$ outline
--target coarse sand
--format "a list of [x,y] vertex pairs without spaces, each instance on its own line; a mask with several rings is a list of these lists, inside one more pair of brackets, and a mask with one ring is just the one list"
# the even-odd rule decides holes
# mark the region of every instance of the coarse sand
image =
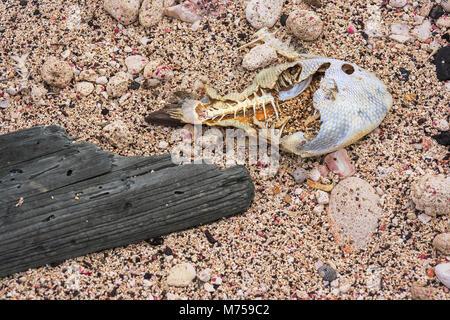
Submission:
[[[388,86],[395,103],[378,129],[356,143],[346,148],[356,167],[356,176],[370,183],[379,193],[384,214],[366,249],[357,251],[344,248],[336,242],[326,210],[316,212],[315,189],[305,185],[296,185],[292,175],[297,167],[309,170],[323,162],[323,158],[304,159],[288,153],[281,153],[279,173],[274,176],[263,176],[259,165],[246,165],[255,183],[256,192],[255,201],[246,213],[210,224],[120,248],[111,249],[19,273],[0,279],[0,299],[335,299],[411,299],[411,284],[416,281],[436,290],[435,298],[449,300],[450,294],[430,270],[446,258],[433,252],[432,241],[436,235],[448,229],[450,216],[436,217],[426,224],[417,219],[421,212],[415,211],[410,200],[410,183],[426,172],[448,174],[448,150],[430,137],[439,133],[435,123],[449,118],[449,86],[437,80],[432,54],[434,48],[449,45],[444,37],[445,29],[433,28],[430,41],[396,42],[386,37],[366,39],[363,29],[368,5],[382,6],[381,15],[386,30],[394,22],[403,22],[414,28],[414,15],[418,4],[399,9],[386,7],[386,1],[361,1],[329,0],[320,8],[312,8],[300,1],[286,1],[283,10],[286,15],[296,8],[314,10],[325,22],[323,35],[312,43],[291,38],[279,20],[273,28],[279,38],[296,45],[299,51],[350,61],[374,73]],[[9,97],[12,105],[0,111],[0,135],[36,125],[58,125],[64,127],[69,135],[96,144],[103,149],[125,156],[158,154],[169,151],[159,142],[166,141],[173,147],[169,138],[173,128],[149,125],[144,119],[148,113],[162,108],[174,91],[192,88],[199,79],[205,79],[222,94],[244,89],[259,70],[249,71],[242,68],[242,58],[251,48],[237,49],[248,42],[255,30],[247,23],[243,1],[225,1],[225,13],[217,17],[204,18],[195,32],[188,23],[166,17],[156,26],[145,28],[136,23],[124,27],[104,11],[100,0],[30,0],[26,1],[7,0],[0,2],[0,79],[0,93],[5,93],[10,86],[19,86],[20,79],[9,56],[30,53],[25,63],[30,71],[30,83],[41,83],[40,69],[47,56],[63,56],[79,69],[91,68],[109,78],[124,68],[124,60],[133,53],[145,56],[151,61],[158,59],[175,73],[173,78],[155,87],[130,90],[131,96],[120,105],[98,93],[102,88],[85,97],[76,94],[74,83],[62,89],[50,87],[42,105],[30,102],[24,93]],[[209,267],[214,290],[207,290],[197,279],[185,287],[172,287],[167,284],[168,271],[174,266],[185,262],[192,264],[198,274]],[[130,130],[133,141],[128,147],[115,148],[101,130],[115,120],[122,120]],[[345,293],[324,282],[317,270],[320,263],[330,264],[336,271],[341,282],[351,284]],[[142,37],[147,37],[148,41],[144,46]]]

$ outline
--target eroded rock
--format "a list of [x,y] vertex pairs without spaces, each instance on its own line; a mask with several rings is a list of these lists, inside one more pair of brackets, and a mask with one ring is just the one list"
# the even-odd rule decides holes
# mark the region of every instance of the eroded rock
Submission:
[[411,197],[416,206],[416,209],[424,211],[428,216],[435,217],[439,215],[450,215],[450,177],[446,177],[442,175],[433,175],[427,174],[413,183],[411,187]]
[[47,84],[62,88],[66,87],[69,84],[73,77],[73,71],[69,64],[54,57],[49,57],[42,66],[41,73],[42,78]]
[[113,17],[123,25],[128,25],[136,21],[138,17],[140,4],[140,0],[104,0],[104,9]]

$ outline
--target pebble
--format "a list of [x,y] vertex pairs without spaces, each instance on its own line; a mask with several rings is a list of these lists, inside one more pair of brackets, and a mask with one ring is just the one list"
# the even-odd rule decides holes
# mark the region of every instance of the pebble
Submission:
[[168,67],[164,66],[158,66],[155,71],[154,71],[152,76],[153,78],[161,81],[166,80],[166,81],[172,79],[174,75],[173,73]]
[[164,0],[143,0],[139,13],[139,22],[142,26],[146,27],[150,27],[159,24],[163,17],[164,9]]
[[215,290],[213,286],[214,285],[212,285],[209,283],[205,283],[204,286],[205,291],[210,292],[214,292]]
[[427,288],[423,286],[422,286],[418,283],[416,282],[412,284],[411,289],[411,295],[413,300],[434,300],[436,292],[434,288]]
[[203,282],[208,282],[210,280],[211,276],[211,274],[212,270],[208,268],[203,270],[198,274],[198,279]]
[[435,267],[435,273],[438,279],[448,288],[450,288],[450,263],[441,263]]
[[201,19],[200,15],[199,15],[197,10],[197,6],[192,3],[189,1],[184,1],[186,2],[173,6],[169,7],[164,10],[164,14],[171,17],[178,19],[185,22],[192,23],[193,23]]
[[245,69],[250,70],[254,70],[265,67],[276,61],[278,57],[275,49],[267,44],[263,44],[255,47],[250,50],[244,57],[242,64]]
[[389,37],[394,40],[401,43],[411,40],[411,37],[409,33],[409,27],[407,24],[401,23],[395,23],[391,25],[391,34]]
[[337,151],[330,154],[325,157],[324,161],[330,170],[334,173],[339,175],[344,178],[354,175],[356,171],[354,164],[351,161],[346,150],[345,149],[341,149]]
[[113,145],[120,147],[126,147],[131,144],[133,140],[130,132],[128,128],[125,123],[120,120],[116,120],[103,128],[103,134],[108,141]]
[[433,241],[433,246],[436,250],[438,252],[443,255],[450,255],[450,232],[446,232],[448,233],[442,233],[436,236]]
[[435,217],[439,215],[450,215],[450,206],[448,203],[448,199],[450,199],[450,177],[446,177],[443,175],[433,175],[427,174],[411,184],[411,197],[417,209],[423,211],[431,217]]
[[311,11],[305,10],[295,10],[289,14],[289,16],[286,22],[286,25],[289,31],[298,38],[302,40],[309,41],[313,41],[320,37],[322,33],[323,29],[323,23],[318,15]]
[[73,71],[69,64],[54,57],[49,57],[42,66],[41,73],[42,78],[47,84],[62,88],[66,87],[70,82],[74,76]]
[[430,38],[432,34],[431,33],[431,23],[429,20],[425,20],[422,24],[413,29],[412,33],[419,39],[423,41],[424,41]]
[[304,0],[305,3],[317,8],[321,8],[323,4],[322,5],[322,0]]
[[85,97],[89,95],[93,92],[94,88],[94,85],[90,82],[85,81],[81,82],[78,82],[75,87],[76,92]]
[[196,271],[193,265],[189,263],[182,263],[184,264],[179,264],[173,267],[169,272],[169,274],[167,278],[167,283],[169,286],[184,287],[188,286],[195,278],[196,276]]
[[329,265],[327,264],[325,264],[319,268],[318,271],[319,274],[325,282],[326,281],[331,282],[335,280],[337,277],[336,271]]
[[114,98],[123,96],[127,91],[128,89],[129,78],[128,77],[124,72],[119,72],[119,73],[112,77],[109,81],[106,90],[109,96]]
[[127,67],[127,71],[132,74],[137,74],[141,72],[147,64],[148,62],[147,58],[143,56],[139,55],[134,55],[127,57],[125,60],[125,64]]
[[98,75],[94,70],[90,69],[82,70],[78,77],[79,82],[80,81],[84,81],[95,82],[98,77]]
[[442,6],[438,5],[436,6],[434,6],[430,12],[429,17],[430,17],[435,20],[440,18],[445,12]]
[[439,49],[435,56],[435,58],[433,62],[435,64],[436,68],[436,74],[439,81],[445,81],[450,80],[450,46],[446,46]]
[[382,20],[380,7],[376,5],[368,5],[367,10],[367,17],[364,21],[364,31],[367,36],[372,38],[373,37],[380,37],[384,36],[385,32],[385,28]]
[[356,177],[349,177],[338,183],[331,193],[329,207],[330,213],[330,217],[335,223],[340,231],[342,240],[346,241],[349,238],[353,240],[354,246],[359,249],[365,247],[372,233],[377,231],[378,221],[383,215],[382,211],[378,204],[380,198],[376,193],[373,187],[365,181]]
[[44,103],[43,98],[47,93],[48,91],[43,85],[39,84],[40,85],[33,85],[31,89],[31,98],[33,102],[37,105],[40,105]]
[[123,25],[128,25],[136,21],[138,17],[140,4],[140,0],[104,0],[104,4],[103,4],[105,11],[109,13],[113,17]]
[[316,182],[320,179],[321,175],[321,174],[318,168],[316,167],[314,168],[308,172],[308,178],[315,182]]
[[213,277],[212,279],[212,283],[215,285],[221,285],[222,283],[222,278],[220,277]]
[[101,76],[97,78],[96,77],[95,83],[96,81],[96,84],[102,85],[106,85],[108,82],[108,80],[106,76]]
[[252,27],[256,29],[260,29],[264,27],[270,28],[275,25],[281,14],[283,6],[283,0],[251,0],[247,5],[245,13],[246,13],[246,18],[249,23]]
[[396,8],[400,8],[404,7],[407,3],[409,1],[405,0],[390,0],[389,3],[389,5]]
[[423,223],[426,224],[428,224],[432,219],[429,215],[425,214],[421,214],[417,216],[417,219]]
[[320,204],[324,205],[329,203],[329,196],[327,192],[321,190],[317,190],[319,191],[316,191],[315,196],[317,200],[317,203]]
[[165,141],[163,141],[159,142],[159,145],[158,145],[160,149],[165,149],[167,148],[169,144]]
[[294,179],[297,184],[303,184],[306,180],[308,177],[308,172],[303,168],[300,167],[296,169],[293,174]]
[[419,11],[418,10],[418,15],[424,17],[428,17],[428,16],[430,13],[431,9],[432,9],[434,4],[432,2],[428,2],[424,4],[423,4]]
[[441,28],[450,28],[450,16],[445,15],[441,17],[436,21],[436,25]]
[[324,209],[324,205],[322,204],[318,204],[320,205],[315,206],[313,210],[312,211],[313,213],[317,215],[322,213]]
[[156,60],[152,61],[151,61],[145,66],[143,74],[145,79],[149,79],[152,78],[153,74],[156,69],[161,63],[160,61]]

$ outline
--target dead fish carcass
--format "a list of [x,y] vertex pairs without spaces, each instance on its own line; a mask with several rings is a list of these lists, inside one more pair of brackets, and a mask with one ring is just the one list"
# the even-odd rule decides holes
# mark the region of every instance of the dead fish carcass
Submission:
[[[268,119],[272,114],[276,119],[271,128],[279,130],[277,136],[268,136],[267,141],[274,143],[279,141],[281,149],[305,157],[312,157],[330,153],[353,143],[372,131],[379,125],[392,105],[392,97],[385,84],[372,73],[352,63],[335,59],[299,53],[289,47],[269,33],[265,28],[256,33],[256,40],[251,43],[262,41],[272,46],[278,53],[292,61],[267,68],[258,73],[251,84],[243,92],[234,92],[223,96],[211,87],[206,87],[205,99],[199,100],[186,99],[175,105],[171,105],[151,114],[147,119],[151,122],[163,122],[167,120],[174,120],[186,123],[239,128],[251,136],[258,136],[258,129],[268,129]],[[298,96],[308,88],[316,74],[322,74],[319,87],[313,94],[313,105],[322,123],[316,136],[310,140],[305,137],[304,132],[300,131],[282,136],[285,125],[292,118],[281,113],[280,104]]]

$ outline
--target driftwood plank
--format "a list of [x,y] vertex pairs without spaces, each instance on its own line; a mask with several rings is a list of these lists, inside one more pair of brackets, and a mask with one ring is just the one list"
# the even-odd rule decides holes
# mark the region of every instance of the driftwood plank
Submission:
[[172,163],[170,155],[162,155],[147,157],[123,157],[106,152],[89,143],[73,143],[73,139],[69,138],[63,128],[55,126],[33,128],[0,136],[0,277],[21,271],[97,251],[124,245],[181,230],[244,212],[249,208],[254,196],[254,187],[246,168],[241,166],[225,169],[205,164],[190,164],[178,166]]

